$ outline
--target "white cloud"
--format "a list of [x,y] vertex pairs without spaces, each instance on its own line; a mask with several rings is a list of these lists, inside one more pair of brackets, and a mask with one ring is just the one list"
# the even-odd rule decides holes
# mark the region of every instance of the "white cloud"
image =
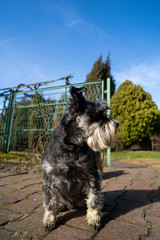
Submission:
[[0,41],[0,45],[2,45],[6,44],[11,41],[15,39],[13,38],[5,38],[1,40]]
[[128,68],[123,70],[120,72],[115,72],[114,75],[116,79],[120,84],[125,80],[130,80],[135,84],[141,84],[144,86],[149,86],[153,87],[154,86],[158,83],[160,82],[160,62],[152,64],[141,63],[143,64],[129,66]]
[[150,63],[143,63],[136,65],[131,65],[126,69],[124,69],[121,71],[114,72],[113,74],[116,80],[118,86],[118,88],[120,84],[126,80],[129,80],[133,82],[133,84],[140,85],[144,88],[144,90],[148,92],[152,95],[153,100],[153,102],[154,100],[160,109],[160,62],[158,59],[157,61]]
[[70,22],[67,24],[66,23],[66,27],[68,27],[69,28],[74,26],[82,22],[81,21],[80,19],[76,19],[78,20],[74,20]]
[[[59,24],[63,23],[63,26],[67,28],[77,27],[77,31],[81,33],[81,35],[83,34],[88,36],[92,36],[97,42],[97,37],[104,40],[104,41],[109,40],[113,42],[113,39],[111,35],[106,32],[106,30],[88,21],[83,17],[82,16],[77,8],[73,2],[69,0],[68,1],[64,0],[58,1],[46,0],[48,1],[41,0],[41,4],[42,3],[44,7],[43,10],[48,12],[46,13],[52,14],[55,18],[57,15],[57,19],[59,19]],[[61,22],[60,20],[61,18]]]
[[48,80],[44,73],[44,69],[43,69],[37,64],[31,61],[30,62],[26,60],[17,58],[18,57],[9,56],[8,58],[4,60],[4,61],[0,59],[0,64],[1,80],[3,79],[7,79],[2,81],[1,82],[1,88],[11,87],[15,87],[21,83],[26,84],[37,82],[45,81]]

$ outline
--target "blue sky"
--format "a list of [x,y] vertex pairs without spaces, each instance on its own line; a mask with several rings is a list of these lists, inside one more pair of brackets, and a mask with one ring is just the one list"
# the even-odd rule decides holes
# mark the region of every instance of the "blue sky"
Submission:
[[31,83],[59,78],[71,74],[75,77],[70,82],[84,82],[87,74],[91,71],[93,64],[102,53],[104,61],[110,51],[111,56],[111,72],[115,79],[117,89],[122,82],[127,79],[138,85],[139,84],[148,92],[152,95],[152,98],[160,109],[160,5],[160,0],[154,0],[89,0],[0,0],[0,88],[16,86],[21,83]]

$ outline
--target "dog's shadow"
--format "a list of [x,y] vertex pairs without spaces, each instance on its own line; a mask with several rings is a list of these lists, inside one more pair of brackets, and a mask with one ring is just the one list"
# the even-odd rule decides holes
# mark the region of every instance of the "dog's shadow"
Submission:
[[121,175],[127,174],[129,173],[124,173],[124,171],[120,170],[118,171],[116,171],[103,173],[103,177],[102,180],[110,179],[116,177],[120,176]]
[[[102,193],[104,198],[104,203],[102,211],[102,229],[109,222],[123,216],[124,215],[129,213],[134,210],[142,208],[147,205],[154,202],[160,202],[160,186],[155,192],[159,191],[159,196],[157,193],[156,197],[154,197],[154,193],[150,190],[126,190],[124,195],[122,195],[123,190],[122,192],[121,190],[115,191],[104,192]],[[86,211],[86,209],[79,209],[71,214],[67,215],[64,217],[59,219],[57,223],[57,227],[58,227],[63,224],[75,225],[77,226],[82,223],[82,229],[83,227],[87,228]],[[136,198],[132,200],[132,196],[136,196]],[[133,216],[132,214],[130,218],[134,217]],[[152,196],[153,193],[153,198]],[[141,215],[141,210],[140,213]]]
[[[143,213],[144,215],[145,213],[145,209],[149,209],[149,204],[157,202],[160,202],[160,187],[156,188],[158,189],[152,190],[121,190],[105,192],[102,193],[104,198],[103,213],[105,213],[102,218],[102,225],[105,226],[109,221],[114,220],[118,218],[128,214],[127,218],[133,219],[135,215],[140,214],[142,218]],[[130,212],[135,211],[132,213]],[[143,207],[147,206],[146,207],[146,208]],[[138,209],[138,211],[135,210]]]
[[[158,189],[152,190],[120,190],[110,191],[104,192],[102,193],[104,202],[103,207],[102,214],[102,228],[110,221],[120,217],[131,212],[132,211],[142,208],[147,205],[154,202],[160,202],[160,186]],[[86,209],[78,209],[78,210],[74,212],[71,214],[67,215],[58,221],[57,226],[58,227],[62,224],[66,224],[64,223],[70,224],[70,221],[74,226],[74,223],[83,222],[82,225],[86,226],[87,225],[86,216]],[[127,174],[122,171],[117,171],[113,172],[104,174],[103,179],[108,179],[125,174]]]

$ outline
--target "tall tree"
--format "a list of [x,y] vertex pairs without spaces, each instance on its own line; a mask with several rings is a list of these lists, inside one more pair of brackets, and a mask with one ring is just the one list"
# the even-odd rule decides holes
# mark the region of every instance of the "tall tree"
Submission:
[[106,83],[106,79],[109,77],[111,80],[111,97],[114,94],[115,90],[115,81],[112,75],[111,74],[111,66],[110,53],[109,53],[105,62],[103,62],[102,57],[102,55],[100,55],[100,56],[96,62],[93,65],[91,72],[87,75],[86,80],[86,82],[91,82],[95,81],[104,80],[104,88],[107,89]]
[[135,85],[130,81],[126,80],[118,89],[112,97],[111,100],[111,105],[112,117],[115,117],[120,123],[118,134],[123,140],[127,140],[125,144],[130,146],[133,144],[140,144],[143,149],[148,147],[150,142],[149,138],[152,134],[160,132],[160,112],[157,108],[156,104],[152,100],[151,95],[143,90],[143,88],[139,85]]

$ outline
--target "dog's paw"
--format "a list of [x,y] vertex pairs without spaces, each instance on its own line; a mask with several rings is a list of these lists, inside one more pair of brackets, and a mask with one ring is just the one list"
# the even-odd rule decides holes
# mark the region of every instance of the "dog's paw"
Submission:
[[92,208],[88,209],[87,214],[87,221],[90,228],[94,230],[99,230],[101,226],[101,212],[96,209],[90,209]]
[[89,224],[89,227],[93,230],[97,230],[98,232],[99,228],[100,230],[101,224],[100,222],[96,222],[96,223]]
[[55,222],[52,222],[48,223],[43,223],[43,228],[44,226],[45,231],[49,231],[49,232],[53,230],[55,227]]
[[50,231],[54,229],[55,228],[56,220],[56,215],[51,211],[45,211],[43,221],[43,226],[45,230],[46,231]]

